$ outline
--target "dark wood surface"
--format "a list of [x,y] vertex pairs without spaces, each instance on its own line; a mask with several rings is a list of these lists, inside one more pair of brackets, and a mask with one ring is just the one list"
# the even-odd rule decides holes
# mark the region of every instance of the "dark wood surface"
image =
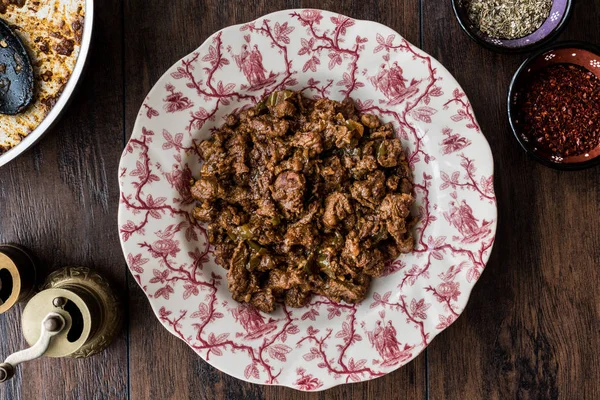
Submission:
[[[42,275],[65,265],[90,265],[110,277],[126,298],[128,321],[121,335],[106,352],[86,360],[43,359],[23,365],[15,379],[0,386],[0,400],[25,399],[280,399],[517,399],[600,399],[600,216],[600,175],[597,169],[574,173],[554,172],[527,159],[511,136],[506,120],[505,99],[510,77],[524,56],[498,55],[482,49],[465,37],[453,16],[449,0],[342,1],[264,1],[174,0],[170,2],[105,0],[96,7],[95,36],[88,69],[73,102],[62,119],[39,144],[11,164],[0,168],[0,242],[15,242],[32,248],[40,258]],[[498,236],[492,257],[462,317],[438,337],[416,360],[390,375],[365,383],[346,385],[316,394],[299,393],[290,389],[252,385],[227,376],[208,365],[178,339],[168,334],[154,317],[143,294],[128,274],[119,246],[116,221],[118,197],[117,164],[143,98],[163,72],[178,59],[192,51],[215,31],[282,8],[317,7],[388,25],[441,61],[456,77],[474,104],[475,112],[494,153],[499,214]],[[600,44],[600,2],[577,1],[573,18],[561,39],[585,40]],[[25,345],[20,332],[20,307],[0,316],[0,359]]]

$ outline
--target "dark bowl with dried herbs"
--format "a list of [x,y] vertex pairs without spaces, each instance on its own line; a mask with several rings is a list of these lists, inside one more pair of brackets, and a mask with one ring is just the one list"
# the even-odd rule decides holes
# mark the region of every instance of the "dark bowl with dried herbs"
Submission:
[[542,50],[525,61],[516,72],[510,86],[508,100],[508,113],[510,125],[515,136],[523,149],[537,161],[547,166],[562,170],[578,170],[600,165],[600,48],[589,44],[577,42],[565,42]]
[[455,15],[461,27],[469,37],[482,46],[493,51],[505,53],[511,53],[531,51],[540,48],[555,38],[565,27],[570,16],[572,8],[572,0],[524,0],[516,2],[512,0],[452,0]]

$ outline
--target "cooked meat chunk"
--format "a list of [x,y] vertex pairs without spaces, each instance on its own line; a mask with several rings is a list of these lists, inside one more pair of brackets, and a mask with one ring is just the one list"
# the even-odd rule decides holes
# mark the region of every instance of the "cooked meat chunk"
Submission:
[[251,224],[256,227],[253,233],[253,238],[256,242],[262,246],[266,246],[274,244],[279,243],[283,240],[283,235],[280,230],[275,228],[273,225],[276,220],[274,217],[262,223],[262,226],[256,226],[261,223],[251,219]]
[[247,247],[244,242],[240,242],[233,252],[231,260],[229,264],[229,269],[227,275],[228,287],[234,298],[240,298],[244,299],[249,288],[250,284],[250,274],[246,268],[246,264],[248,260],[249,255]]
[[205,161],[210,159],[212,156],[216,156],[224,154],[224,150],[218,142],[213,140],[203,140],[198,146],[198,150],[200,154]]
[[380,215],[372,216],[374,215],[368,215],[370,216],[360,218],[357,224],[358,232],[358,236],[361,241],[374,237],[383,239],[387,232],[385,229],[385,223],[382,219]]
[[323,217],[323,224],[327,227],[332,229],[336,227],[340,221],[353,211],[348,198],[347,195],[337,192],[331,194],[326,198],[325,203],[325,211]]
[[342,256],[355,260],[359,255],[361,251],[359,238],[355,231],[352,231],[346,238],[345,244],[343,249]]
[[305,280],[304,273],[298,270],[292,269],[287,271],[283,271],[279,269],[270,271],[268,280],[267,285],[272,289],[281,291],[283,290],[287,290],[294,286],[302,285]]
[[230,205],[226,205],[221,208],[221,210],[216,216],[214,222],[218,225],[223,229],[227,231],[231,230],[232,226],[238,226],[242,225],[248,221],[249,217],[247,214],[238,211],[237,207]]
[[254,107],[227,117],[223,126],[213,132],[210,139],[201,142],[197,147],[203,163],[190,191],[197,203],[192,212],[194,218],[206,225],[207,237],[214,249],[215,261],[226,269],[228,286],[234,300],[249,304],[263,312],[273,312],[278,302],[293,307],[304,307],[314,292],[337,302],[358,303],[365,298],[371,279],[383,273],[385,262],[413,249],[414,239],[410,232],[417,220],[409,212],[414,201],[411,171],[407,159],[390,123],[382,124],[376,115],[358,113],[351,98],[338,102],[327,99],[312,100],[297,92],[285,90],[273,93]]
[[357,268],[363,271],[368,275],[373,276],[379,276],[383,273],[384,265],[384,258],[382,253],[379,249],[375,249],[371,252],[361,252],[356,259],[356,264]]
[[325,182],[325,188],[327,192],[341,189],[344,182],[346,182],[348,178],[346,168],[343,167],[338,156],[331,156],[326,162],[325,166],[321,170],[321,175]]
[[214,253],[215,257],[215,261],[220,265],[225,266],[226,270],[230,268],[230,262],[229,262],[232,258],[234,250],[233,244],[229,243],[223,243],[215,247]]
[[260,200],[258,207],[256,211],[257,215],[259,215],[265,217],[271,217],[273,218],[277,216],[277,211],[275,205],[271,199],[269,198],[265,198]]
[[260,271],[264,272],[272,270],[277,267],[277,262],[273,255],[267,253],[262,256],[256,268],[259,272]]
[[354,199],[364,206],[372,209],[376,208],[385,194],[385,176],[382,170],[377,170],[366,179],[362,181],[355,181],[350,189],[353,199]]
[[274,169],[274,173],[278,175],[281,174],[282,171],[289,170],[297,172],[303,171],[304,167],[303,160],[295,155],[291,158],[283,161],[277,165]]
[[275,176],[270,170],[266,169],[260,169],[255,173],[249,183],[250,189],[254,191],[255,198],[259,198],[263,197],[265,193],[269,193],[270,187],[272,183],[275,178]]
[[311,290],[306,289],[302,286],[295,286],[286,291],[284,299],[285,304],[291,307],[297,308],[302,307],[306,305],[310,299],[311,295]]
[[310,120],[315,121],[327,121],[331,119],[335,113],[335,102],[323,98],[316,101],[311,112],[309,112],[309,116]]
[[226,200],[230,203],[235,204],[239,204],[245,208],[249,208],[251,203],[250,198],[250,193],[248,189],[240,186],[235,186],[230,189],[229,193],[227,193]]
[[274,116],[278,118],[289,117],[290,117],[294,116],[296,112],[296,108],[293,103],[292,103],[288,101],[283,101],[283,102],[279,104],[274,107],[273,112]]
[[249,146],[244,135],[233,135],[227,143],[227,147],[233,168],[236,174],[241,174],[249,172],[249,167],[245,164],[249,150]]
[[193,217],[198,220],[202,222],[209,222],[215,218],[215,207],[208,202],[200,203],[200,206],[194,207],[193,212]]
[[358,120],[361,118],[356,115],[356,108],[354,102],[351,98],[346,98],[341,102],[335,104],[336,110],[339,114],[338,114],[342,119],[353,120]]
[[375,129],[379,127],[380,126],[380,122],[377,116],[370,114],[364,114],[361,116],[361,120],[362,124],[371,129]]
[[335,145],[339,148],[353,148],[357,146],[360,138],[362,137],[364,127],[358,123],[353,121],[354,125],[345,126],[343,125],[339,125],[335,126],[333,133],[335,140]]
[[387,124],[382,125],[377,129],[371,132],[371,139],[390,139],[394,137],[393,130],[391,123],[387,123]]
[[212,202],[219,198],[223,198],[225,193],[223,188],[218,182],[216,178],[202,178],[197,180],[191,190],[191,193],[194,199],[201,201],[208,202]]
[[290,171],[283,171],[276,179],[272,191],[272,197],[284,210],[297,214],[301,212],[303,208],[303,200],[306,187],[306,182],[302,173]]
[[292,144],[297,147],[303,148],[308,150],[310,156],[314,157],[323,151],[323,140],[322,136],[319,132],[313,131],[308,132],[301,132],[296,134],[291,140]]
[[380,165],[384,167],[393,167],[397,166],[400,162],[405,157],[402,146],[400,140],[395,138],[396,139],[387,139],[382,141],[377,151],[377,160]]
[[275,120],[267,116],[261,116],[251,120],[250,126],[256,133],[270,137],[275,137],[284,136],[288,129],[290,123],[286,120]]
[[316,244],[315,233],[313,225],[309,223],[304,223],[300,222],[294,224],[289,227],[285,235],[284,244],[287,248],[289,248],[294,245],[299,245],[309,249]]
[[413,186],[412,182],[408,179],[403,177],[400,186],[400,192],[404,194],[411,194],[413,191]]
[[410,213],[410,208],[414,201],[414,200],[409,194],[388,194],[381,203],[380,208],[381,216],[386,222],[386,226],[389,233],[399,242],[403,241],[407,232],[406,227],[406,219]]
[[239,118],[237,115],[233,114],[229,114],[225,119],[225,126],[229,127],[233,127],[238,123],[239,119]]
[[408,253],[412,251],[414,247],[414,237],[409,234],[406,234],[404,240],[400,241],[397,242],[397,247],[400,253]]
[[327,283],[317,288],[316,292],[330,298],[334,298],[342,300],[348,303],[355,303],[361,300],[365,297],[368,286],[368,280],[366,284],[354,284],[351,282],[340,281],[335,279],[329,279]]
[[396,191],[398,188],[400,181],[401,178],[397,175],[391,175],[386,181],[386,185],[389,191]]
[[356,163],[353,170],[353,174],[356,179],[362,179],[370,174],[369,173],[377,169],[378,167],[375,157],[370,155],[366,155],[359,159]]
[[274,312],[276,305],[276,300],[270,288],[267,288],[263,290],[253,294],[249,302],[251,304],[259,310],[266,313]]

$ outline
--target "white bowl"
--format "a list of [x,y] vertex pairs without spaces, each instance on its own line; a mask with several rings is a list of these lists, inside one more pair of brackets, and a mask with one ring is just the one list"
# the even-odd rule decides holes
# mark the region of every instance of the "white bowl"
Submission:
[[87,58],[91,42],[94,16],[94,0],[85,0],[85,12],[83,33],[79,52],[75,66],[63,91],[53,107],[39,125],[16,145],[4,153],[0,155],[0,168],[23,153],[32,146],[48,131],[61,115],[68,103],[82,74]]

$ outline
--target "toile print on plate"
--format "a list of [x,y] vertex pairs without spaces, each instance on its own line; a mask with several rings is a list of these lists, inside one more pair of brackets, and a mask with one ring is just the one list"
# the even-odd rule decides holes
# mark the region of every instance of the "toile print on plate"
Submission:
[[[437,334],[453,323],[465,308],[470,292],[485,267],[493,245],[497,219],[491,151],[477,123],[467,96],[441,64],[383,25],[318,10],[287,10],[241,25],[229,27],[211,36],[195,51],[176,63],[160,78],[143,103],[130,140],[122,156],[119,174],[120,187],[119,234],[130,271],[146,294],[160,322],[215,367],[231,375],[255,383],[281,385],[307,391],[323,390],[339,384],[369,380],[393,371],[415,358]],[[205,230],[189,214],[194,204],[188,184],[201,163],[195,146],[223,123],[226,115],[250,107],[270,92],[282,89],[302,90],[305,96],[341,100],[347,96],[353,97],[360,112],[376,114],[383,122],[392,122],[407,152],[407,156],[414,173],[416,203],[414,211],[420,217],[415,232],[415,251],[386,264],[385,278],[374,279],[368,296],[360,305],[339,304],[317,296],[304,308],[279,307],[275,313],[266,314],[232,300],[226,284],[226,271],[215,263]]]

